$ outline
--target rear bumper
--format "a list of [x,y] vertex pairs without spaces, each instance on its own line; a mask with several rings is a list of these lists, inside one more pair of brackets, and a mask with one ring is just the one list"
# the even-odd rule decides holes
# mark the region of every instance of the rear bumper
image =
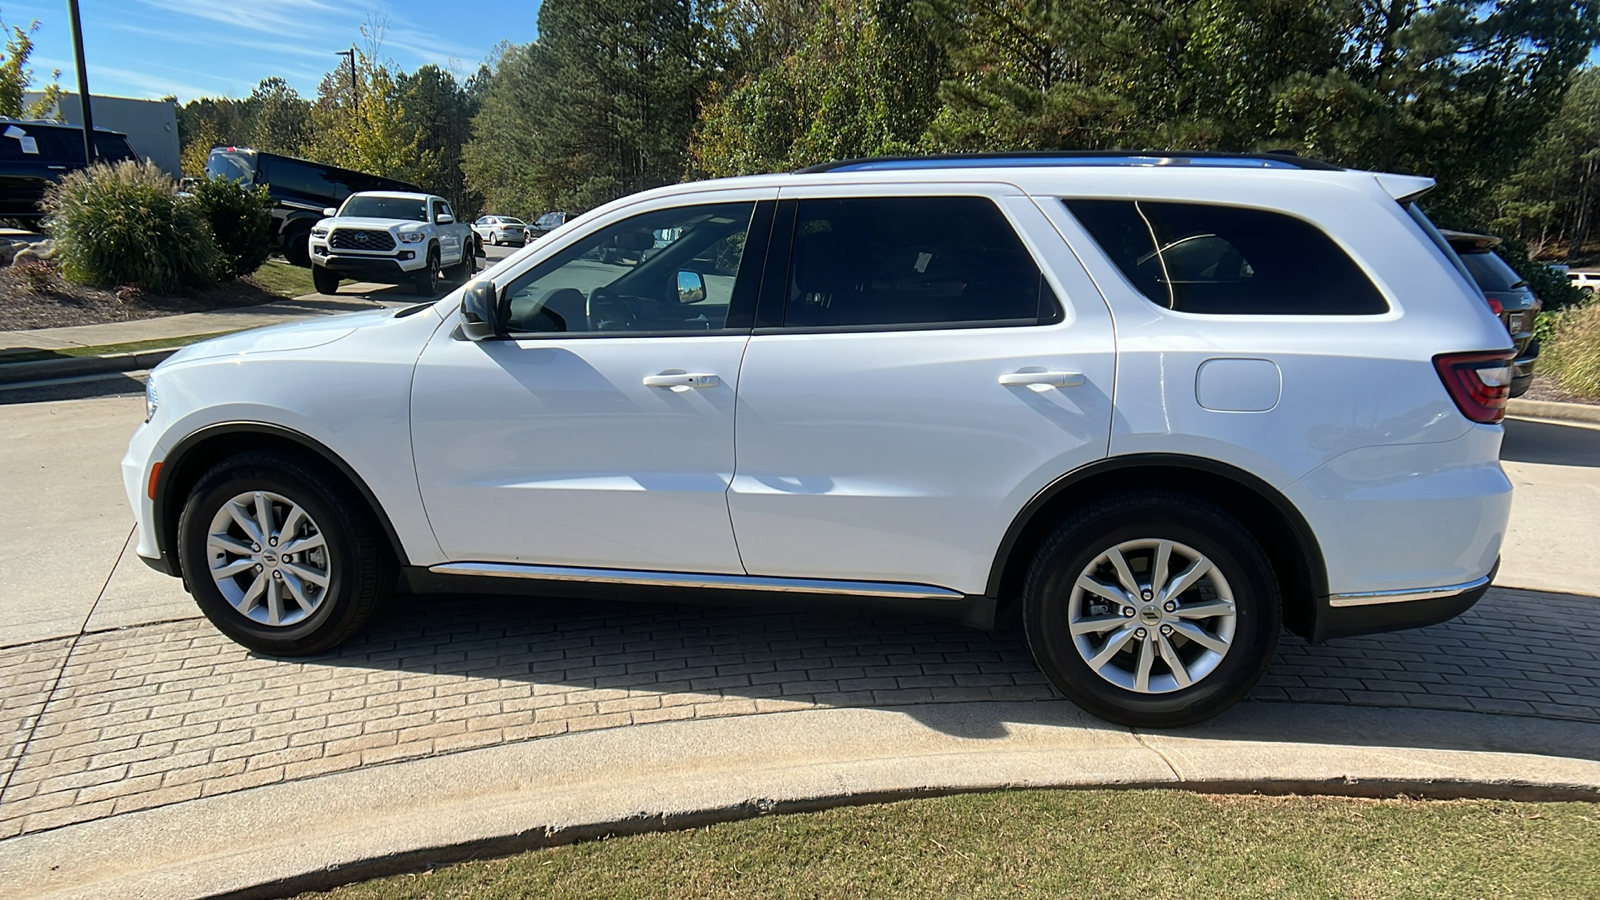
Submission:
[[1391,591],[1354,594],[1338,594],[1319,599],[1309,638],[1314,645],[1331,639],[1429,626],[1450,620],[1470,609],[1489,589],[1499,566],[1497,559],[1488,575],[1467,583],[1406,591]]
[[1517,397],[1525,393],[1532,381],[1536,361],[1540,353],[1540,342],[1536,338],[1528,341],[1526,345],[1522,347],[1513,363],[1513,378],[1510,388],[1510,396]]

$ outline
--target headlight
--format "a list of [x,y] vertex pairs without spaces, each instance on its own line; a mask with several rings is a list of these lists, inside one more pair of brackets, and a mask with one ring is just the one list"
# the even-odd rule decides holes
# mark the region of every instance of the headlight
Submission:
[[311,229],[310,233],[312,237],[321,238],[326,238],[329,233],[327,228],[314,228]]
[[402,232],[400,235],[400,240],[405,243],[418,243],[423,241],[427,236],[421,232]]
[[159,402],[154,375],[147,376],[145,396],[146,415],[144,421],[149,424],[158,409]]

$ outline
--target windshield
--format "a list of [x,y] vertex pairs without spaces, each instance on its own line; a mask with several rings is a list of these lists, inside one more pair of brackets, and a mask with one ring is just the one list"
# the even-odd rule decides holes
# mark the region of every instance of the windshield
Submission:
[[352,196],[345,203],[339,214],[343,217],[353,217],[395,219],[422,222],[428,221],[426,211],[426,201],[409,198],[374,196]]
[[254,161],[246,154],[232,153],[225,151],[213,151],[209,158],[206,173],[210,178],[222,178],[247,184],[253,183],[255,172]]
[[1458,254],[1481,288],[1487,291],[1505,291],[1519,289],[1527,283],[1506,262],[1490,250],[1481,252],[1466,252]]

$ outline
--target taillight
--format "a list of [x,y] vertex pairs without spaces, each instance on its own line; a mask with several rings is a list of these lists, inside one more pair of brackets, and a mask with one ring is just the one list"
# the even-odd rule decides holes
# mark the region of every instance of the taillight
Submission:
[[1448,392],[1462,413],[1471,421],[1486,424],[1499,423],[1504,418],[1513,372],[1512,351],[1495,351],[1443,354],[1434,357],[1434,364]]
[[1502,314],[1504,310],[1503,305],[1499,300],[1492,298],[1488,298],[1488,303],[1493,313],[1498,316]]

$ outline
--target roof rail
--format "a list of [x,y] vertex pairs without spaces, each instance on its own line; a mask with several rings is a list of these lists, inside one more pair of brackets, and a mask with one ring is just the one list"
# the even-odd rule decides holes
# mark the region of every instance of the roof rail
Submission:
[[1286,168],[1326,171],[1344,171],[1341,167],[1326,162],[1281,151],[1262,153],[1224,153],[1204,151],[1015,151],[1005,152],[868,157],[828,162],[800,169],[794,174],[806,174],[847,171],[872,171],[974,167],[1127,166],[1186,166],[1238,168]]

